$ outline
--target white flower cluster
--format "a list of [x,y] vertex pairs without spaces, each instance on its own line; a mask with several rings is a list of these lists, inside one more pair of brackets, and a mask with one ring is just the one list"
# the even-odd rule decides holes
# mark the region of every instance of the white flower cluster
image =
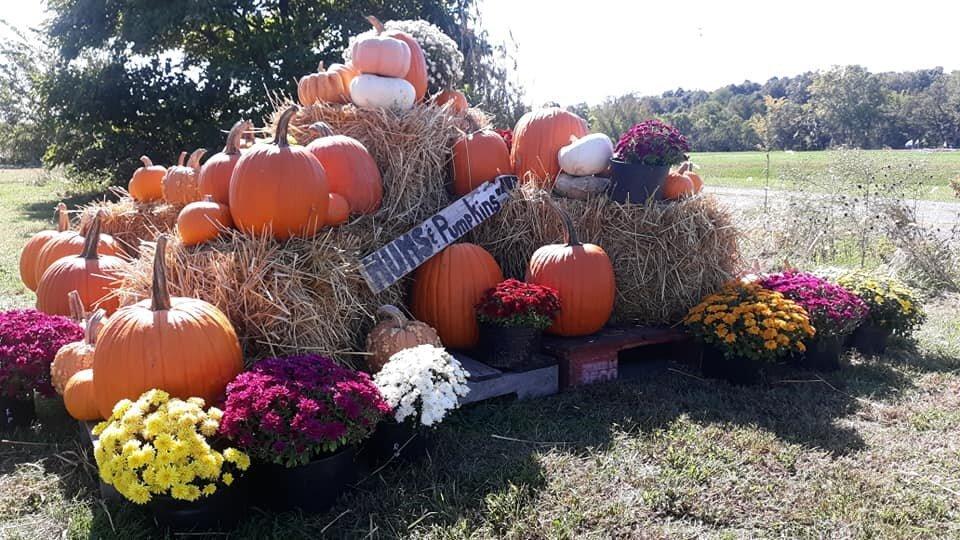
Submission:
[[394,415],[397,422],[403,422],[409,417],[419,414],[419,423],[425,426],[431,426],[442,421],[448,412],[459,407],[458,398],[466,395],[469,391],[466,382],[468,375],[459,362],[442,348],[431,345],[421,345],[395,353],[374,377],[374,381],[384,398],[394,410]]
[[[424,20],[387,21],[384,26],[390,30],[399,30],[408,34],[416,40],[423,50],[426,59],[428,74],[428,90],[432,95],[446,89],[457,88],[463,78],[463,68],[464,58],[455,41],[445,34],[436,26]],[[349,43],[344,52],[344,61],[348,63],[351,59],[351,50],[356,40],[361,37],[372,36],[375,31],[371,29],[356,36],[349,38]]]

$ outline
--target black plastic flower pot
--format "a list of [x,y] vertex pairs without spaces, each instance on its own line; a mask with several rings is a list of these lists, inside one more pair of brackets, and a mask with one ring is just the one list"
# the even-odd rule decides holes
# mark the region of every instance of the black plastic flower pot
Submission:
[[34,399],[0,397],[0,430],[11,431],[19,428],[24,429],[29,428],[32,422],[36,417],[36,411]]
[[244,477],[240,477],[229,486],[219,485],[215,493],[191,502],[177,499],[167,496],[155,496],[146,504],[160,527],[178,533],[214,531],[227,531],[233,529],[246,513],[250,502],[249,481]]
[[307,513],[320,513],[329,509],[348,486],[356,482],[358,475],[355,447],[348,447],[328,456],[314,460],[307,464],[288,468],[284,466],[271,463],[259,463],[250,470],[255,503],[258,507],[275,511],[285,511],[298,509]]
[[669,171],[669,166],[653,166],[637,163],[630,163],[611,159],[611,190],[610,199],[622,203],[644,204],[652,197],[656,200],[663,200],[662,187]]
[[850,346],[865,356],[878,356],[884,354],[886,350],[888,340],[891,334],[891,330],[874,325],[864,324],[857,328],[850,337]]
[[410,421],[399,423],[391,417],[379,423],[375,432],[366,442],[365,450],[373,466],[379,466],[389,461],[410,463],[417,461],[425,457],[430,447],[431,439],[428,430],[414,426]]
[[711,345],[703,344],[700,361],[702,375],[706,377],[724,380],[734,385],[743,386],[758,384],[761,379],[760,363],[745,357],[739,356],[726,357],[721,350]]
[[533,355],[540,350],[543,331],[537,328],[527,327],[507,327],[481,322],[478,350],[483,361],[488,365],[497,369],[513,371],[524,371],[530,369]]
[[798,359],[797,364],[803,368],[818,371],[837,371],[840,367],[840,359],[842,355],[844,339],[844,336],[832,336],[828,337],[819,337],[807,344],[807,350],[802,355],[798,355]]

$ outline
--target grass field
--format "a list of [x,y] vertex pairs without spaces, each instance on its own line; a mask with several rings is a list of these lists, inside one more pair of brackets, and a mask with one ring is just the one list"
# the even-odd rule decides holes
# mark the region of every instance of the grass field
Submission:
[[[438,430],[432,456],[419,465],[392,467],[365,478],[326,515],[269,514],[253,509],[230,538],[566,538],[958,538],[960,529],[960,297],[936,299],[929,307],[930,318],[914,343],[901,342],[882,360],[848,356],[841,371],[829,374],[773,372],[766,384],[744,389],[698,378],[696,369],[669,359],[670,350],[633,365],[637,377],[525,402],[490,402],[460,410]],[[152,538],[160,536],[144,511],[129,505],[102,504],[97,495],[94,470],[70,420],[57,402],[43,401],[40,427],[0,442],[0,538]],[[63,185],[34,171],[0,171],[0,306],[29,305],[33,300],[18,284],[16,265],[18,249],[28,234],[47,225]]]
[[[949,181],[960,177],[960,152],[942,152],[874,150],[862,152],[882,163],[912,164],[917,170],[916,178],[924,183],[918,194],[919,198],[934,200],[956,200],[953,190],[949,186]],[[767,171],[766,154],[762,152],[732,152],[728,153],[693,153],[690,158],[702,167],[701,172],[708,185],[761,189],[767,185]],[[808,173],[827,176],[834,159],[834,153],[828,151],[806,152],[778,152],[770,152],[770,187],[774,189],[788,189],[794,186],[788,181],[784,181],[781,172],[790,167],[801,167]]]

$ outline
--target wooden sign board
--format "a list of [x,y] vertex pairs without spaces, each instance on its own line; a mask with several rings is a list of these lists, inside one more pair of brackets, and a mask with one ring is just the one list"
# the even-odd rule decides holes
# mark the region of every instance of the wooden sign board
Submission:
[[361,272],[373,292],[378,293],[395,283],[446,247],[462,237],[476,226],[501,210],[511,191],[516,185],[517,177],[504,175],[484,183],[419,225],[362,259]]

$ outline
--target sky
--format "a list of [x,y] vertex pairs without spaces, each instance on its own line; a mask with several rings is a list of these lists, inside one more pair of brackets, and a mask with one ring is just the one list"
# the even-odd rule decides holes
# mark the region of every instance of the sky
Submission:
[[[796,2],[745,0],[641,0],[637,1],[589,0],[583,4],[553,0],[479,0],[485,28],[498,40],[513,38],[517,45],[518,79],[525,86],[529,103],[535,105],[548,101],[570,104],[580,102],[597,103],[608,97],[627,93],[656,94],[679,87],[710,90],[746,80],[762,82],[774,76],[794,75],[835,65],[862,64],[872,71],[902,71],[941,66],[948,70],[960,69],[960,55],[951,26],[960,18],[960,2],[947,0],[905,0],[898,2],[843,0],[807,0]],[[42,0],[0,0],[0,17],[17,26],[36,25],[42,18]]]

